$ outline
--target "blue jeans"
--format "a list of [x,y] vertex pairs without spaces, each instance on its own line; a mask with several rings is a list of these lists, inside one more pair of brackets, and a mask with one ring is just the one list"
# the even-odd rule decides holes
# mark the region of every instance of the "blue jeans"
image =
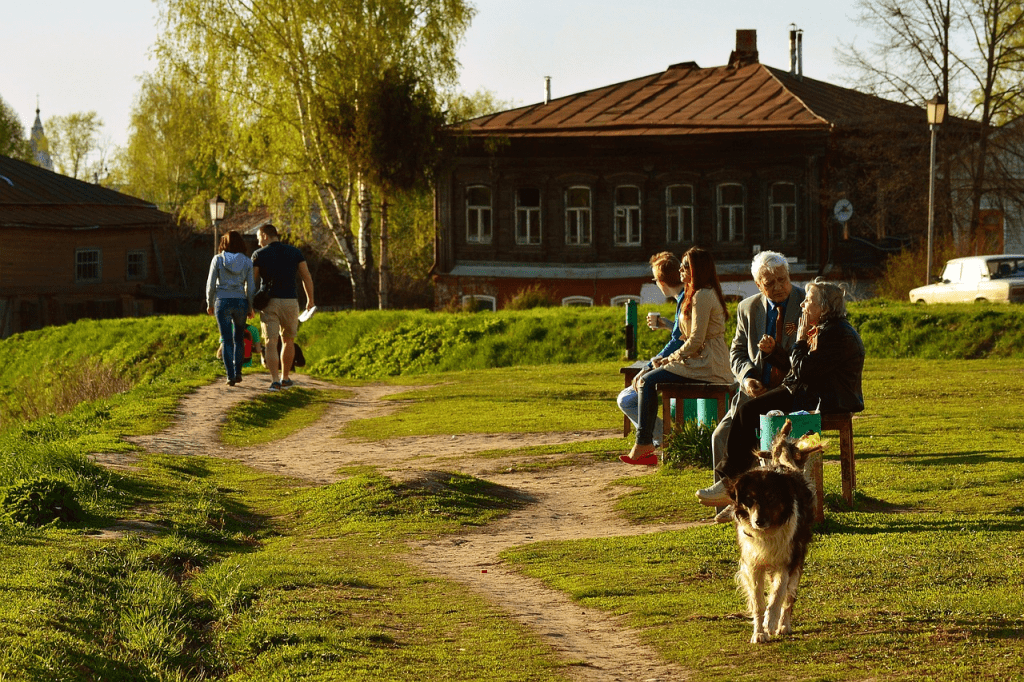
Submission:
[[246,315],[248,311],[248,301],[244,298],[225,298],[215,300],[215,314],[223,344],[223,361],[228,379],[235,379],[241,376],[242,366],[245,360],[244,343],[244,331],[246,327]]
[[[639,429],[639,397],[637,392],[630,386],[624,388],[619,394],[617,398],[618,407],[637,429]],[[663,423],[661,417],[656,417],[653,428],[653,441],[655,445],[660,445],[661,436],[663,428]]]
[[[638,394],[638,422],[636,442],[639,445],[653,445],[654,425],[662,421],[657,417],[661,401],[655,387],[660,383],[701,383],[687,377],[675,374],[665,369],[653,369],[643,375],[643,382]],[[677,414],[681,414],[682,407],[680,404],[677,408]]]

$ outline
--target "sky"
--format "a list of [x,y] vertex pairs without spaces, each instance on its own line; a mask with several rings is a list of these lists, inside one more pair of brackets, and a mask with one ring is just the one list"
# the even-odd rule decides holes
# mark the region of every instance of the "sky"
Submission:
[[[521,106],[543,100],[545,75],[551,77],[554,98],[663,71],[671,64],[695,60],[702,67],[726,64],[738,29],[756,29],[761,63],[789,69],[789,26],[795,24],[804,31],[804,75],[844,85],[843,71],[837,63],[834,48],[842,42],[866,46],[871,34],[856,23],[856,0],[807,1],[801,0],[482,0],[471,0],[478,11],[459,51],[462,89],[470,93],[485,87],[498,98]],[[109,145],[126,143],[132,105],[139,89],[139,77],[155,68],[149,53],[157,35],[157,6],[149,0],[5,0],[0,25],[0,95],[19,115],[27,133],[34,122],[37,96],[43,122],[50,116],[95,110],[104,123],[103,134]]]

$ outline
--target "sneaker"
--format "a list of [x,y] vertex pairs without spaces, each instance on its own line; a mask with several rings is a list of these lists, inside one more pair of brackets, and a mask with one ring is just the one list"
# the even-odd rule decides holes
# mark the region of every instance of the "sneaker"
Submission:
[[286,388],[293,386],[293,381],[289,379],[284,379],[281,383],[281,387]]
[[242,375],[239,374],[239,375],[234,378],[234,382],[237,384],[242,382]]
[[734,506],[729,505],[716,515],[714,519],[715,523],[728,523],[734,521]]
[[723,506],[731,503],[731,499],[725,491],[723,480],[720,480],[711,486],[697,491],[696,495],[700,503],[709,506]]
[[279,391],[283,388],[281,382],[274,381],[276,382],[272,382],[269,388],[270,391]]
[[226,384],[233,387],[236,383],[235,379],[231,378],[230,378],[226,380]]

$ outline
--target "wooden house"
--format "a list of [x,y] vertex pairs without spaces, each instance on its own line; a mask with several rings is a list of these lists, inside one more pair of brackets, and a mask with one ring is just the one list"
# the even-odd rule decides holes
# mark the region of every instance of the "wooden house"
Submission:
[[0,155],[0,337],[53,324],[61,324],[83,318],[129,317],[177,311],[183,295],[181,268],[176,252],[178,241],[172,216],[144,201],[106,188],[71,178]]
[[741,31],[727,65],[703,69],[691,61],[673,65],[663,72],[470,120],[453,133],[461,138],[457,159],[435,184],[436,235],[433,274],[437,307],[472,299],[497,310],[519,291],[538,285],[563,305],[612,305],[639,298],[645,283],[650,284],[649,256],[664,250],[681,253],[695,244],[712,250],[726,291],[737,298],[754,290],[749,271],[750,258],[760,249],[776,249],[790,258],[795,280],[810,278],[822,272],[836,257],[833,240],[841,238],[843,227],[832,214],[840,198],[861,206],[854,182],[843,181],[844,141],[862,129],[909,121],[921,135],[901,141],[919,151],[928,148],[924,111],[802,76],[795,58],[788,72],[759,63],[755,31]]

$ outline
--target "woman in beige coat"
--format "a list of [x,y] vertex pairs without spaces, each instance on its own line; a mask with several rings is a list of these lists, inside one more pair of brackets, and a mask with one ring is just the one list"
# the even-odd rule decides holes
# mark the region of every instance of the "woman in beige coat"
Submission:
[[660,403],[655,386],[660,383],[732,383],[734,379],[730,368],[728,347],[724,336],[727,311],[713,256],[705,249],[693,247],[683,255],[680,273],[686,292],[681,310],[684,323],[680,325],[685,339],[683,345],[669,356],[654,359],[652,370],[639,374],[634,380],[634,388],[638,391],[639,415],[636,443],[629,454],[619,457],[625,464],[656,465],[657,461],[653,439],[653,429]]

